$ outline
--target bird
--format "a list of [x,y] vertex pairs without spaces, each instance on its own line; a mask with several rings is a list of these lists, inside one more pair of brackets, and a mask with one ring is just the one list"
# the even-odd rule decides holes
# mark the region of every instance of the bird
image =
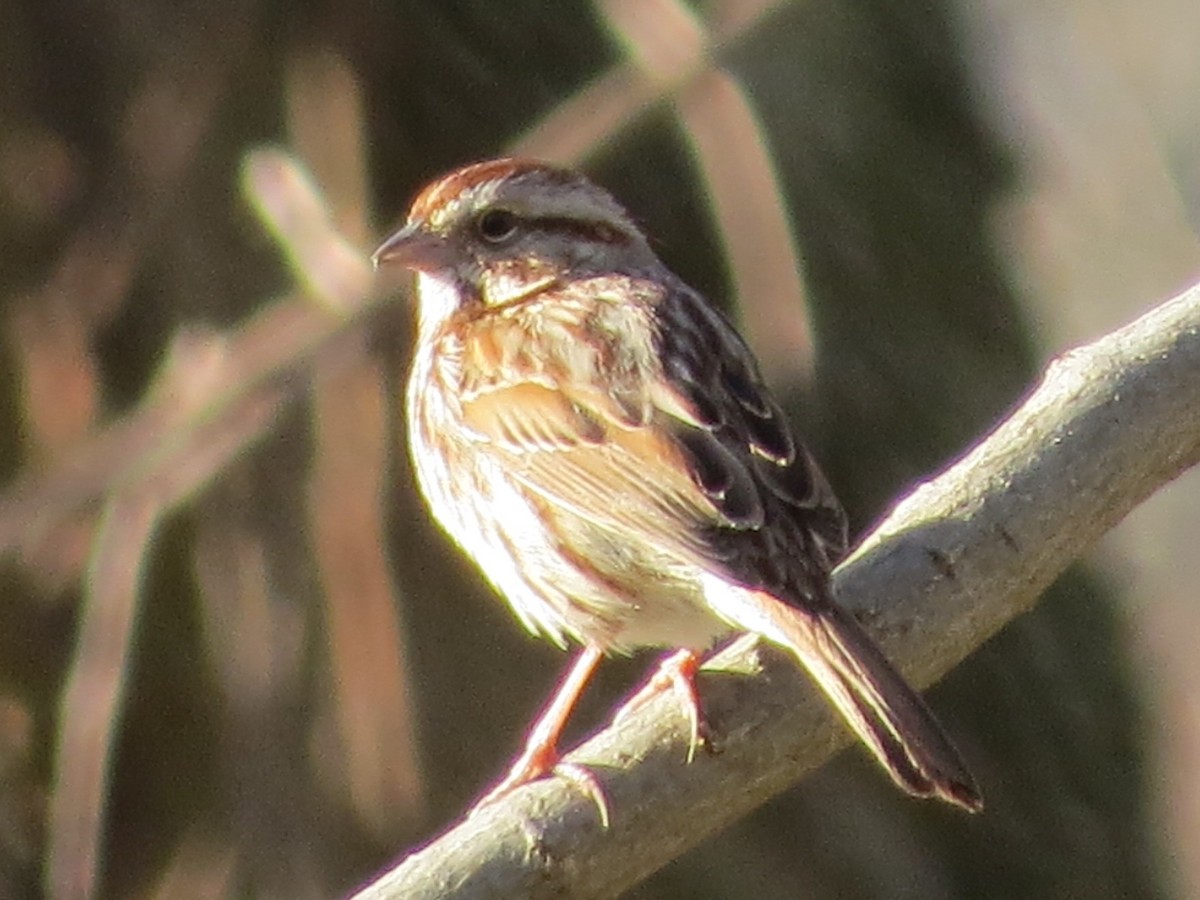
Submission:
[[406,393],[407,435],[416,481],[432,515],[507,602],[526,629],[561,646],[581,646],[558,690],[530,731],[524,751],[485,802],[552,772],[570,778],[596,799],[607,822],[605,799],[590,771],[564,761],[557,746],[570,713],[601,658],[651,647],[674,650],[646,690],[673,684],[687,706],[695,746],[700,714],[694,676],[703,653],[721,639],[749,632],[781,648],[795,659],[901,789],[976,812],[982,808],[982,794],[963,759],[928,707],[856,620],[834,599],[829,576],[847,548],[847,517],[828,482],[765,383],[754,355],[727,317],[662,263],[629,213],[610,193],[576,171],[536,159],[500,158],[467,165],[431,181],[412,202],[403,225],[380,244],[373,264],[415,272],[416,329]]

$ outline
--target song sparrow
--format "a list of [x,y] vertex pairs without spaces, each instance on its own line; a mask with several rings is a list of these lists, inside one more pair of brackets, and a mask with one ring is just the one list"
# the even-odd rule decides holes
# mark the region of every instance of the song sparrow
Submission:
[[930,711],[851,616],[832,601],[827,576],[846,546],[845,516],[821,472],[792,434],[750,351],[725,318],[663,265],[620,204],[579,174],[535,161],[502,158],[462,168],[428,185],[412,204],[406,224],[375,251],[375,265],[396,264],[417,271],[418,334],[407,394],[408,433],[418,481],[434,515],[509,603],[526,628],[564,646],[572,639],[584,648],[497,794],[556,769],[583,783],[604,804],[587,771],[561,766],[556,745],[568,713],[602,655],[649,646],[680,648],[661,671],[681,689],[697,722],[692,681],[700,652],[730,632],[755,632],[792,653],[902,789],[976,810],[983,804],[973,778]]

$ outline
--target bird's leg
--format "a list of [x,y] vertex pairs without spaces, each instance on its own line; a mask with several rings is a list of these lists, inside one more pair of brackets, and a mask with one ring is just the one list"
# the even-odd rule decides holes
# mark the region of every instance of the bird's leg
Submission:
[[700,705],[695,682],[696,674],[700,666],[701,658],[694,650],[682,649],[663,659],[652,677],[617,713],[614,723],[619,725],[623,718],[653,698],[660,692],[669,688],[675,693],[687,718],[689,727],[689,744],[687,758],[689,764],[694,758],[696,750],[706,739],[707,728]]
[[595,776],[583,766],[561,760],[557,745],[570,715],[604,654],[596,645],[587,644],[581,651],[572,664],[549,702],[531,729],[524,750],[502,781],[476,803],[477,809],[500,799],[518,787],[552,772],[571,781],[597,805],[602,825],[607,829],[609,822],[607,801]]

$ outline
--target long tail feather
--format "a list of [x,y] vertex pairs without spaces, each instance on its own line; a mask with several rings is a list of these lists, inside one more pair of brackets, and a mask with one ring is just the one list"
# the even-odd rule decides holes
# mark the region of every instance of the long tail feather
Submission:
[[853,729],[901,788],[914,795],[938,797],[976,813],[984,807],[981,794],[962,758],[921,697],[911,688],[853,617],[833,604],[816,614],[797,610],[768,595],[756,594],[758,625],[765,636],[793,653]]

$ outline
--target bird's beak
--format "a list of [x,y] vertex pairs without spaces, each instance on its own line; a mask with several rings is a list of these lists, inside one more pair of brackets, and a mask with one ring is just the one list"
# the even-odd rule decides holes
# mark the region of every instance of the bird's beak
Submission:
[[418,223],[409,223],[386,239],[373,253],[371,259],[377,269],[386,264],[397,264],[405,268],[429,272],[444,268],[452,263],[451,249],[445,238],[431,232]]

